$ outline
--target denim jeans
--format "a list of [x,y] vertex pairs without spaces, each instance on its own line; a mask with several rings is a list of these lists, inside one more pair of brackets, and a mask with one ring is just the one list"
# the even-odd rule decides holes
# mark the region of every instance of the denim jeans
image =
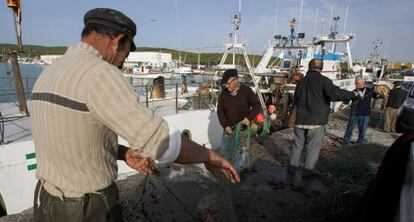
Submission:
[[368,126],[370,117],[368,116],[350,116],[348,122],[347,128],[343,139],[343,143],[344,145],[349,144],[350,141],[352,137],[352,133],[356,126],[358,126],[358,131],[359,133],[357,143],[359,144],[363,144]]

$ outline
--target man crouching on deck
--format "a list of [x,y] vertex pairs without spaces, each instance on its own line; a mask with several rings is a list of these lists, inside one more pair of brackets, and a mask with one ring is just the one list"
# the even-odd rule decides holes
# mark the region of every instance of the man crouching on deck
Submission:
[[[35,191],[34,210],[34,221],[122,221],[118,190],[114,182],[117,176],[117,160],[124,160],[128,166],[144,174],[152,172],[154,159],[161,163],[202,163],[215,175],[221,172],[232,182],[239,182],[239,175],[229,162],[213,151],[205,148],[181,136],[180,132],[137,102],[137,97],[119,69],[130,52],[136,49],[133,39],[136,33],[136,25],[132,20],[120,12],[112,9],[98,8],[87,12],[84,17],[85,26],[81,34],[82,40],[78,45],[70,47],[63,57],[45,69],[35,84],[32,96],[32,128],[38,164],[36,175],[39,181]],[[118,134],[129,142],[130,148],[119,145],[117,140]]]

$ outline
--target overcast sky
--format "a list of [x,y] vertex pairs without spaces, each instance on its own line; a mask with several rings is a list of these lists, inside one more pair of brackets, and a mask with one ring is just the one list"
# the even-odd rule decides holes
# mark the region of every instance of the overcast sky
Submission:
[[[137,46],[162,47],[185,50],[197,51],[197,48],[203,48],[202,52],[213,51],[222,52],[223,44],[229,33],[232,29],[231,18],[232,13],[238,10],[238,0],[88,0],[23,0],[23,43],[51,46],[65,46],[76,44],[80,38],[80,33],[83,26],[83,16],[89,9],[97,7],[109,7],[122,11],[136,22],[138,27]],[[373,46],[372,42],[379,38],[382,42],[380,50],[381,55],[392,61],[401,61],[414,62],[414,0],[304,0],[300,31],[305,32],[308,39],[315,34],[327,34],[331,6],[333,5],[333,15],[340,17],[338,31],[343,32],[347,4],[349,11],[346,30],[355,34],[355,39],[352,44],[353,57],[357,59],[367,58],[372,51]],[[301,4],[302,0],[242,0],[242,15],[241,34],[247,45],[248,53],[262,54],[266,48],[268,40],[276,33],[284,35],[289,35],[288,21],[294,16],[299,23]],[[16,43],[11,13],[3,0],[0,9],[0,43]],[[315,26],[315,20],[318,9],[318,18]],[[299,24],[295,27],[299,31]]]

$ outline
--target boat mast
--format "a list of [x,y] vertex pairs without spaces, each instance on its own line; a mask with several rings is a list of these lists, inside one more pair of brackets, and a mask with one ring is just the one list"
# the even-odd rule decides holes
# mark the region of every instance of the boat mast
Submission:
[[176,35],[178,43],[178,53],[179,55],[178,66],[181,66],[181,46],[180,42],[179,25],[178,8],[178,0],[176,0],[175,3],[176,22]]
[[[234,14],[232,24],[233,22],[233,44],[236,45],[237,43],[237,35],[239,30],[241,19],[241,0],[239,0],[239,5],[238,12]],[[233,58],[232,65],[235,67],[236,48],[237,47],[233,47]]]
[[327,32],[331,32],[331,31],[333,27],[332,26],[332,20],[334,7],[333,0],[332,1],[330,9],[329,23],[329,27],[328,29],[329,31]]
[[[239,30],[241,19],[241,0],[239,0],[239,11],[234,14],[232,20],[233,28],[233,32],[231,33],[231,37],[233,41],[225,44],[225,50],[218,66],[219,69],[225,69],[230,68],[225,66],[226,59],[231,49],[233,53],[233,57],[232,68],[236,68],[235,63],[235,59],[236,49],[239,49],[243,55],[248,72],[254,84],[256,93],[258,96],[263,110],[267,109],[266,108],[263,98],[261,95],[258,83],[258,79],[255,75],[255,71],[252,65],[248,56],[246,48],[244,43],[238,41],[237,34]],[[217,71],[212,80],[217,80],[220,73],[220,71]]]
[[303,6],[304,0],[301,1],[300,13],[299,22],[298,33],[302,32],[301,31],[301,26],[302,18]]
[[313,36],[314,38],[316,35],[316,31],[318,19],[318,14],[319,12],[317,7],[316,11],[315,20],[314,21]]
[[279,7],[279,0],[275,0],[277,1],[276,4],[275,18],[275,22],[273,34],[277,34],[276,33],[278,27],[278,23]]
[[373,41],[373,45],[374,45],[373,51],[370,55],[372,62],[374,62],[378,60],[379,59],[380,51],[379,52],[380,48],[380,45],[382,45],[382,41],[379,39],[375,39],[377,40]]
[[23,53],[23,46],[21,38],[22,31],[21,26],[22,17],[21,14],[21,0],[8,0],[7,3],[8,7],[12,9],[12,13],[13,17],[15,30],[16,34],[18,51],[12,50],[8,53],[11,58],[12,65],[16,83],[16,89],[18,98],[19,110],[20,114],[25,116],[30,114],[29,113],[24,93],[24,89],[21,76],[20,67],[19,68],[17,53]]
[[346,33],[346,28],[348,16],[349,8],[350,5],[349,2],[348,2],[346,10],[345,19],[344,24],[343,33]]

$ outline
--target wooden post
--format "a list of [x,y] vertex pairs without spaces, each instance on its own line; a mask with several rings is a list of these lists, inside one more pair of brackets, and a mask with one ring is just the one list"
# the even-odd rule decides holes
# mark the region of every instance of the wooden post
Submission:
[[164,81],[164,77],[160,76],[153,80],[153,84],[152,95],[151,95],[153,99],[156,99],[165,98],[165,92]]
[[24,93],[24,89],[21,76],[20,70],[17,57],[17,53],[16,51],[12,51],[10,54],[12,59],[12,63],[14,75],[16,83],[16,89],[18,97],[19,109],[20,114],[24,115],[28,115],[29,114],[25,97]]

